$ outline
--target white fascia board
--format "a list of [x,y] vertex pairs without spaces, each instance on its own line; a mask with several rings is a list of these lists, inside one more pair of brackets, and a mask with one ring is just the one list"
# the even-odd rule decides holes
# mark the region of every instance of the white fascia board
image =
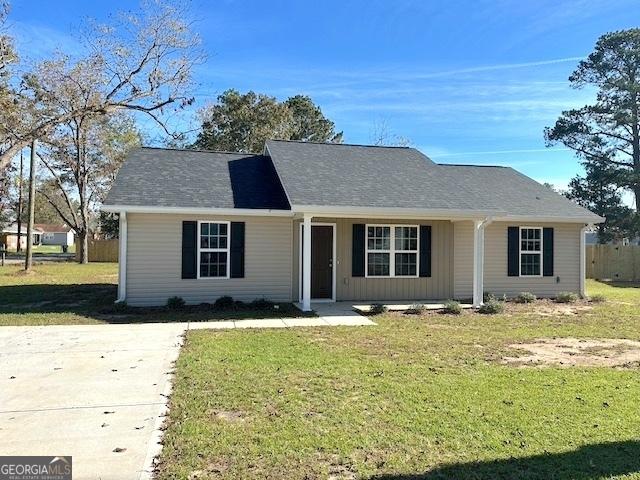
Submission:
[[511,222],[549,223],[576,223],[580,224],[601,223],[605,221],[604,218],[596,215],[585,217],[573,217],[551,216],[535,216],[513,215],[505,215],[503,216],[497,216],[493,218],[494,221]]
[[101,211],[116,213],[124,212],[129,213],[153,213],[166,214],[203,215],[218,215],[241,216],[272,216],[289,217],[293,216],[292,210],[250,209],[222,208],[184,207],[167,207],[145,206],[115,205],[102,205]]
[[316,217],[364,218],[392,218],[415,219],[436,219],[477,220],[483,220],[489,217],[493,218],[499,215],[505,215],[506,212],[489,210],[485,211],[469,210],[439,209],[419,209],[388,207],[361,207],[339,206],[294,205],[292,205],[292,209],[297,216],[304,214],[311,214]]

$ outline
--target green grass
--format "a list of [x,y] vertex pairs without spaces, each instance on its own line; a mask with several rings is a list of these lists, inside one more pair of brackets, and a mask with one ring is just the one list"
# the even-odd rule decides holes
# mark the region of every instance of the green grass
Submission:
[[190,331],[176,368],[176,379],[157,478],[278,478],[477,479],[579,479],[640,478],[640,372],[638,368],[518,367],[500,363],[512,343],[544,337],[623,338],[640,340],[640,289],[617,287],[589,281],[589,292],[606,294],[607,301],[575,316],[535,313],[536,305],[510,306],[504,314],[485,316],[466,312],[459,316],[434,314],[417,315],[385,314],[374,317],[378,327],[243,331]]
[[[58,254],[63,253],[61,245],[38,245],[33,247],[33,254]],[[75,244],[68,247],[67,253],[75,253],[76,249]],[[17,253],[20,255],[25,255],[25,251],[24,249],[20,252]],[[15,253],[15,250],[10,250],[10,252]]]
[[[229,310],[216,310],[210,307],[189,307],[179,310],[171,310],[164,308],[134,308],[118,309],[113,306],[117,296],[117,278],[118,266],[114,263],[90,263],[85,265],[69,262],[62,263],[36,263],[31,274],[24,274],[21,265],[8,265],[0,268],[0,325],[37,325],[154,322],[190,321],[194,322],[251,318],[304,316],[291,304],[280,304],[278,311],[268,309],[256,310],[246,307]],[[212,297],[211,304],[217,299]]]

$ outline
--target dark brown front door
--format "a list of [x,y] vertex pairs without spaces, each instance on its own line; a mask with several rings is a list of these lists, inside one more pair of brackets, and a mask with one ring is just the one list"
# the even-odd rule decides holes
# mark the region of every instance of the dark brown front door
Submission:
[[311,247],[311,298],[316,299],[331,299],[333,295],[333,226],[312,226]]

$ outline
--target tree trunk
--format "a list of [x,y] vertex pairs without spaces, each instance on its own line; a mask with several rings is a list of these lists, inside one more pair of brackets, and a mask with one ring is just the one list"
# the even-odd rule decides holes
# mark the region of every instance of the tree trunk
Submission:
[[18,184],[18,188],[19,192],[17,208],[17,233],[18,231],[17,239],[18,237],[16,251],[19,252],[23,249],[21,248],[22,226],[22,214],[23,192],[23,153],[21,150],[20,154],[19,175]]
[[79,251],[78,262],[81,264],[89,264],[88,257],[88,233],[85,231],[77,231],[78,241],[78,245]]
[[26,244],[25,271],[30,271],[32,267],[33,230],[34,218],[35,194],[35,184],[36,162],[36,142],[35,140],[31,142],[30,175],[28,205],[27,241]]
[[[640,176],[640,130],[638,110],[638,98],[636,94],[634,94],[632,100],[632,123],[631,127],[632,131],[632,160],[633,164],[632,173],[632,190],[634,194],[635,200],[636,213],[640,213],[640,184],[638,180]],[[636,79],[632,78],[634,84]]]

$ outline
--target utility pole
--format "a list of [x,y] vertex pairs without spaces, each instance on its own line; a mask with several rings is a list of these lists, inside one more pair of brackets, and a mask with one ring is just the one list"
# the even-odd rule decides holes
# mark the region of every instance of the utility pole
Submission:
[[33,240],[32,242],[34,219],[35,191],[36,156],[36,141],[32,140],[30,151],[30,179],[29,186],[28,209],[27,240],[27,248],[25,262],[25,271],[30,271],[32,267],[32,254]]
[[16,251],[19,252],[22,250],[21,246],[22,224],[22,217],[23,185],[23,150],[21,150],[20,155],[19,173],[18,188],[19,192],[17,214],[17,234],[18,238]]

